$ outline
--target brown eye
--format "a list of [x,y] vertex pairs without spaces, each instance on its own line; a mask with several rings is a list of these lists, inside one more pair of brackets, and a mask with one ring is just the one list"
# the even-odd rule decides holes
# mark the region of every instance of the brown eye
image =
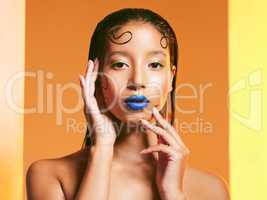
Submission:
[[120,69],[124,67],[122,66],[127,66],[127,64],[120,62],[116,62],[118,63],[114,63],[110,66],[112,66],[112,68],[119,68]]
[[157,62],[152,62],[154,63],[150,63],[150,66],[154,69],[160,69],[164,67],[161,63]]

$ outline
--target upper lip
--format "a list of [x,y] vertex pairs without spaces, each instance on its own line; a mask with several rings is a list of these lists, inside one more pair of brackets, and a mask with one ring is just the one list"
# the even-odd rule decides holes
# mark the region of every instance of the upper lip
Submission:
[[148,102],[149,102],[149,101],[146,96],[142,95],[132,95],[128,97],[124,100],[127,104],[127,102],[146,102],[144,101]]

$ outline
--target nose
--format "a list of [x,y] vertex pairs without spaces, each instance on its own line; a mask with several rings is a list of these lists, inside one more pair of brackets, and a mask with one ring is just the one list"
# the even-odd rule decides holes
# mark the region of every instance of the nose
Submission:
[[135,69],[133,69],[131,77],[127,86],[128,89],[133,90],[138,90],[146,87],[145,85],[145,81],[144,77],[145,73],[142,69],[142,67],[135,67]]

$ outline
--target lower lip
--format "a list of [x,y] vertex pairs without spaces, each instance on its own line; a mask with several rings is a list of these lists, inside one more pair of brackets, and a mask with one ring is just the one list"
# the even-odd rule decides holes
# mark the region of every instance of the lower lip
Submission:
[[132,110],[143,110],[146,106],[147,108],[148,102],[126,102],[127,107]]

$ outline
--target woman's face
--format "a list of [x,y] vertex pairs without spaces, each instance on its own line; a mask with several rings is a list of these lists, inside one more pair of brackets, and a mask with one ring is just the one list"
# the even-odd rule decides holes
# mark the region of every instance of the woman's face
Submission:
[[[103,65],[103,70],[104,76],[101,76],[101,87],[105,102],[108,110],[120,120],[124,122],[136,122],[141,118],[149,120],[151,118],[153,106],[156,106],[160,111],[167,100],[167,95],[172,89],[173,72],[171,73],[169,48],[163,48],[167,44],[165,38],[162,39],[162,34],[149,23],[135,22],[131,22],[122,26],[118,31],[114,33],[114,38],[108,41],[108,46],[106,50]],[[131,95],[144,95],[150,101],[145,108],[141,110],[130,110],[124,100]],[[120,43],[127,41],[129,41],[123,44]]]

